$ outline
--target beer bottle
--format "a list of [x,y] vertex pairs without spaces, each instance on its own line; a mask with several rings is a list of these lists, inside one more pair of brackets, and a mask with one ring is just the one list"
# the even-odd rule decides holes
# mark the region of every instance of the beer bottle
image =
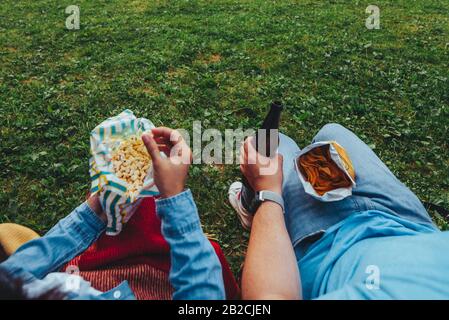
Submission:
[[[258,138],[258,134],[256,134],[256,148],[257,152],[264,156],[268,156],[269,157],[274,156],[277,146],[271,146],[270,141],[272,139],[279,142],[279,132],[278,132],[280,120],[281,112],[283,110],[283,106],[278,102],[273,102],[267,115],[264,120],[260,129],[262,134],[265,134],[265,148],[261,147]],[[242,178],[242,188],[240,200],[243,207],[250,213],[254,214],[257,210],[260,203],[256,201],[255,196],[255,192],[250,185],[244,175]],[[275,137],[270,136],[274,133]]]

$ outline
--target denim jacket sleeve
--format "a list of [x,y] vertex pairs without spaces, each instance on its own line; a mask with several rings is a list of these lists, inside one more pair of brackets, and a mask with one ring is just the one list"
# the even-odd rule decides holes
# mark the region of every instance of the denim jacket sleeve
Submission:
[[91,209],[85,202],[79,206],[69,215],[60,221],[44,236],[30,241],[21,246],[14,254],[1,264],[2,268],[7,270],[11,274],[20,274],[29,280],[36,279],[42,279],[48,274],[61,268],[64,264],[84,251],[101,235],[105,228],[105,224]]
[[171,283],[175,290],[173,295],[173,299],[224,299],[225,295],[221,264],[210,242],[203,233],[200,222],[196,206],[190,190],[187,190],[173,197],[156,200],[157,211],[162,223],[162,233],[169,244],[171,249],[171,268],[169,277]]
[[[175,290],[173,299],[225,299],[221,265],[210,243],[203,233],[201,227],[196,207],[190,191],[185,191],[177,196],[157,201],[158,214],[162,221],[162,232],[171,248],[171,268],[169,278]],[[83,203],[65,218],[61,220],[43,237],[29,241],[22,246],[10,257],[0,265],[3,270],[21,277],[25,284],[33,281],[34,285],[51,273],[58,270],[66,263],[84,251],[102,234],[106,226],[90,208],[87,204]],[[71,296],[71,298],[92,299],[108,298],[108,292],[96,297],[78,296]],[[132,296],[131,290],[127,296]]]

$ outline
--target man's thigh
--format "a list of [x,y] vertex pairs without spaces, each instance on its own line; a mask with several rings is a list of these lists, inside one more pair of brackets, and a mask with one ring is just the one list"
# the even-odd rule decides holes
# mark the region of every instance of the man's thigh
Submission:
[[368,207],[397,215],[418,223],[432,224],[432,220],[416,195],[399,180],[394,175],[382,161],[378,157],[369,146],[356,136],[353,132],[338,124],[326,124],[318,133],[314,138],[312,142],[334,140],[344,147],[349,155],[355,169],[356,177],[356,186],[353,190],[353,195],[363,197],[368,199]]
[[336,141],[346,149],[353,163],[356,174],[356,186],[353,190],[353,195],[337,202],[322,202],[306,194],[296,171],[294,162],[300,149],[293,140],[282,134],[280,140],[279,152],[283,155],[284,160],[283,167],[284,176],[283,189],[283,196],[285,203],[285,212],[286,224],[294,245],[309,237],[316,236],[353,213],[368,210],[379,210],[397,215],[419,223],[433,224],[429,216],[419,200],[404,184],[400,182],[370,148],[351,131],[338,124],[327,124],[314,137],[313,142],[322,141]]
[[293,245],[300,243],[304,239],[313,237],[316,238],[329,227],[340,221],[359,209],[357,203],[350,197],[337,202],[322,202],[305,193],[304,189],[299,179],[295,164],[296,159],[300,150],[294,141],[290,138],[281,134],[280,139],[279,152],[283,157],[283,197],[285,204],[285,216],[286,226],[289,232]]

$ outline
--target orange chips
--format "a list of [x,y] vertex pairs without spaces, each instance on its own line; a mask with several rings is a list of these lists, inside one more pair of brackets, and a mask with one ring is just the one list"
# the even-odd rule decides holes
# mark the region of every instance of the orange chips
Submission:
[[[298,168],[303,176],[312,186],[315,191],[321,196],[325,194],[326,192],[340,188],[348,188],[352,186],[352,181],[344,171],[333,160],[330,153],[330,144],[327,144],[316,147],[301,155],[298,160]],[[353,180],[355,180],[355,173],[351,162],[344,149],[337,144],[332,143],[332,145],[338,153],[345,168]]]

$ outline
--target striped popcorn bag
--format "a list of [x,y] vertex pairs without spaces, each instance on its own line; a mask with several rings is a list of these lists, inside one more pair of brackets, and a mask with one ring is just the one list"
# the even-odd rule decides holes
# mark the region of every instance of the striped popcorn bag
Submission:
[[143,118],[136,118],[131,110],[126,110],[116,116],[109,118],[96,127],[91,133],[90,137],[91,157],[89,163],[89,168],[91,180],[91,194],[99,193],[101,204],[108,218],[108,222],[106,230],[106,234],[111,235],[116,235],[120,233],[124,225],[131,217],[139,205],[142,199],[146,197],[152,197],[158,195],[159,193],[154,183],[151,162],[143,181],[143,185],[135,192],[131,192],[132,186],[123,179],[119,178],[114,169],[113,160],[113,154],[120,146],[122,142],[134,136],[140,137],[144,133],[155,127],[152,122]]

